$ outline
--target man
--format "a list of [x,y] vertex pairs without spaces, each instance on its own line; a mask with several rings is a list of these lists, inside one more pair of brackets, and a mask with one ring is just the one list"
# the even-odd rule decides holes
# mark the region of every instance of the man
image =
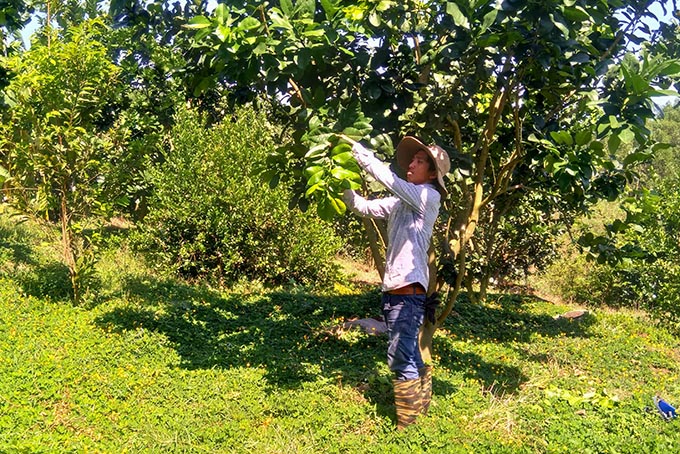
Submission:
[[443,178],[450,169],[450,161],[446,151],[435,145],[427,146],[414,137],[406,136],[398,145],[396,151],[397,163],[406,173],[406,182],[396,175],[370,151],[357,142],[342,136],[346,140],[353,144],[352,152],[359,165],[385,187],[392,195],[383,199],[368,200],[351,190],[345,190],[344,199],[349,209],[362,216],[388,220],[388,238],[385,269],[382,285],[383,312],[387,326],[389,340],[387,357],[388,365],[395,376],[393,380],[397,418],[397,428],[401,429],[415,422],[417,415],[426,412],[431,398],[431,367],[424,364],[419,350],[418,333],[423,322],[429,281],[428,252],[434,224],[438,215],[441,201],[446,195]]

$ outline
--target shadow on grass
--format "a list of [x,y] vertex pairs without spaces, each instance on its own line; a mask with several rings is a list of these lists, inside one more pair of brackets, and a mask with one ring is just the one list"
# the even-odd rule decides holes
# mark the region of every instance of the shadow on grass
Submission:
[[[324,296],[296,291],[246,295],[240,294],[224,295],[205,288],[180,284],[175,281],[131,279],[126,286],[128,305],[114,309],[96,320],[101,327],[115,331],[143,329],[163,334],[172,344],[181,358],[180,366],[189,369],[249,367],[263,367],[269,385],[292,389],[322,377],[356,389],[377,406],[379,414],[391,415],[393,411],[391,378],[385,370],[386,338],[354,333],[343,336],[333,335],[331,328],[352,317],[368,317],[380,315],[379,292],[377,288],[350,295]],[[523,300],[510,299],[502,306],[474,306],[464,301],[456,307],[459,315],[451,319],[444,328],[459,338],[470,337],[488,340],[527,342],[532,334],[582,336],[587,335],[587,325],[564,325],[548,316],[530,314],[523,309]],[[452,344],[435,340],[435,351],[443,358],[439,361],[450,370],[464,372],[467,376],[479,380],[490,393],[515,393],[527,379],[518,367],[488,361],[475,354],[456,351]],[[433,385],[435,394],[445,395],[456,392],[456,386],[435,376]]]
[[529,311],[529,303],[538,299],[533,296],[512,295],[498,294],[488,296],[489,304],[473,304],[464,293],[458,300],[454,308],[456,315],[448,318],[444,327],[454,334],[459,338],[465,338],[499,342],[529,342],[534,334],[549,337],[561,336],[578,337],[589,337],[589,327],[596,321],[590,316],[584,316],[578,323],[568,319],[557,319],[545,314],[534,314]]
[[[443,328],[449,333],[446,339],[436,338],[433,347],[442,365],[453,371],[463,371],[466,377],[480,381],[485,391],[496,395],[515,394],[528,379],[519,368],[503,363],[501,359],[497,362],[491,362],[474,353],[458,351],[450,340],[454,339],[490,343],[531,343],[531,337],[537,334],[543,337],[589,337],[589,327],[595,322],[593,316],[585,316],[577,322],[567,319],[556,319],[548,315],[531,313],[528,309],[528,304],[538,298],[532,296],[510,295],[501,294],[488,296],[489,304],[473,304],[463,293],[455,305],[455,313],[448,317]],[[537,362],[546,362],[547,358],[537,356],[527,359]]]
[[3,225],[0,225],[0,247],[3,252],[3,260],[8,260],[15,263],[35,264],[32,248],[27,244],[29,241],[21,238],[18,234],[18,228],[9,228]]
[[48,298],[54,301],[62,301],[71,300],[72,292],[68,268],[62,263],[47,257],[40,256],[33,245],[37,240],[31,236],[30,232],[24,231],[19,223],[11,227],[0,225],[0,272],[4,275],[10,277],[22,290],[25,294],[39,298]]
[[148,280],[144,281],[133,279],[126,284],[128,306],[117,308],[99,317],[96,323],[103,328],[114,331],[144,329],[163,334],[172,344],[181,358],[181,367],[191,369],[250,367],[262,367],[267,381],[271,386],[287,389],[294,389],[323,377],[360,390],[367,399],[375,403],[379,413],[389,415],[391,408],[391,383],[380,375],[380,363],[384,363],[385,349],[385,338],[360,334],[341,337],[332,334],[332,328],[349,318],[378,314],[378,290],[349,295],[326,297],[300,292],[272,292],[248,295],[238,294],[226,295],[204,288],[179,284],[175,281]]

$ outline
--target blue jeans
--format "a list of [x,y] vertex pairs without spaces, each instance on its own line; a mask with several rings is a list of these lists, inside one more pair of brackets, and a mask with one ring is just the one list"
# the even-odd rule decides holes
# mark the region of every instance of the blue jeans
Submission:
[[418,337],[419,331],[424,319],[424,313],[425,295],[395,295],[383,293],[382,297],[383,313],[387,327],[388,341],[387,362],[390,370],[395,373],[396,380],[410,380],[419,378],[418,370],[425,367],[420,352]]

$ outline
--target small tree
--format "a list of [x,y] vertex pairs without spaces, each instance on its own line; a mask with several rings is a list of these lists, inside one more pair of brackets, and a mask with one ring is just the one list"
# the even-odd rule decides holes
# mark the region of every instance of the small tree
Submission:
[[36,43],[28,52],[7,59],[5,63],[16,76],[6,89],[6,102],[10,107],[3,117],[0,126],[0,158],[7,177],[3,189],[5,199],[24,210],[59,223],[61,230],[64,260],[69,269],[75,302],[80,301],[84,282],[93,268],[94,258],[85,233],[84,221],[89,215],[107,213],[111,207],[110,195],[106,193],[104,175],[108,156],[116,146],[112,126],[105,116],[105,109],[108,103],[116,97],[119,87],[117,78],[118,70],[108,57],[106,48],[100,43],[101,36],[107,29],[101,21],[93,20],[68,30],[64,39],[54,40],[49,46]]

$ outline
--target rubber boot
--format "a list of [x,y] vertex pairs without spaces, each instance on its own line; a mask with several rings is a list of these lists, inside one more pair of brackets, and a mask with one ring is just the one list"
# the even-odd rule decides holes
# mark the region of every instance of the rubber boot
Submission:
[[432,371],[433,369],[431,365],[428,365],[423,368],[419,369],[420,380],[421,384],[421,408],[420,413],[424,415],[428,413],[432,397]]
[[413,379],[411,380],[393,380],[397,423],[397,429],[401,430],[415,422],[421,407],[421,391],[420,387],[421,379]]

